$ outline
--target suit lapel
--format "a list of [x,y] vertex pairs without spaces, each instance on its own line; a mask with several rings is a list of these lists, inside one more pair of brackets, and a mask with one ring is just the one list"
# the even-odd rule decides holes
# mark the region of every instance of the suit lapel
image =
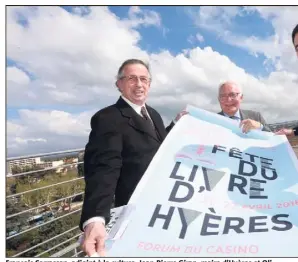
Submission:
[[244,111],[240,109],[239,110],[241,121],[247,119],[248,118]]
[[[124,117],[128,118],[128,121],[129,125],[140,132],[145,133],[153,138],[157,141],[160,142],[158,138],[156,136],[155,130],[150,126],[148,125],[152,125],[148,123],[148,124],[137,114],[133,108],[129,105],[120,97],[116,104],[119,109]],[[149,112],[150,116],[151,118],[151,114]],[[155,121],[152,118],[153,122]]]

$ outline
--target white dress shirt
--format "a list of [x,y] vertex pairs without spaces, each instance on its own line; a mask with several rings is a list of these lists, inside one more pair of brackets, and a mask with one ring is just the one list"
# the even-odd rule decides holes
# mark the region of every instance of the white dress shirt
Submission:
[[[239,109],[238,109],[236,113],[235,112],[234,116],[230,116],[227,114],[223,112],[224,116],[229,117],[229,118],[233,117],[232,119],[236,121],[240,124],[241,122],[241,117]],[[262,130],[263,128],[263,126],[260,122],[260,128],[258,128],[258,130]]]
[[129,100],[123,96],[120,97],[126,102],[134,109],[137,114],[143,117],[141,113],[141,108],[144,106],[147,112],[147,114],[151,120],[152,120],[144,103],[142,106],[138,105],[137,105],[133,103]]
[[231,119],[236,120],[240,125],[241,119],[239,108],[236,113],[235,112],[234,116],[230,116],[227,114],[223,112],[224,116],[229,117],[229,118],[234,117]]

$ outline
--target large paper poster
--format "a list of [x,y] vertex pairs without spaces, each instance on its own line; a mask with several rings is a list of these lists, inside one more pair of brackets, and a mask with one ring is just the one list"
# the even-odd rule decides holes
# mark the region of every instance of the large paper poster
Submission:
[[171,131],[154,158],[136,189],[128,205],[129,210],[122,219],[122,225],[116,223],[118,233],[113,232],[114,242],[107,256],[181,256],[186,257],[211,256],[236,257],[245,256],[298,256],[298,177],[297,158],[285,137],[259,131],[252,131],[247,134],[243,134],[236,121],[222,116],[188,106],[189,115],[182,117]]

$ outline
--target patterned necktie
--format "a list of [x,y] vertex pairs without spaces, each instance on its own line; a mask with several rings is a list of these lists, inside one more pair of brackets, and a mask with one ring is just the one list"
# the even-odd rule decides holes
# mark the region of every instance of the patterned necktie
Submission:
[[146,121],[149,121],[153,128],[154,128],[154,125],[151,119],[150,119],[146,109],[145,106],[142,106],[141,109],[141,114]]
[[230,116],[229,118],[234,120],[235,121],[239,123],[241,122],[241,119],[239,117],[235,116]]

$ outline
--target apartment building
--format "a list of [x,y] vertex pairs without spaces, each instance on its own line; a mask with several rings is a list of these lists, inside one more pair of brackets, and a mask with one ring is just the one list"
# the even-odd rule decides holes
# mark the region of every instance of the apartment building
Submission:
[[43,162],[41,161],[40,157],[36,157],[34,158],[30,158],[18,159],[10,161],[9,160],[9,165],[11,169],[14,167],[24,168],[24,167],[28,166],[32,166],[37,165]]

